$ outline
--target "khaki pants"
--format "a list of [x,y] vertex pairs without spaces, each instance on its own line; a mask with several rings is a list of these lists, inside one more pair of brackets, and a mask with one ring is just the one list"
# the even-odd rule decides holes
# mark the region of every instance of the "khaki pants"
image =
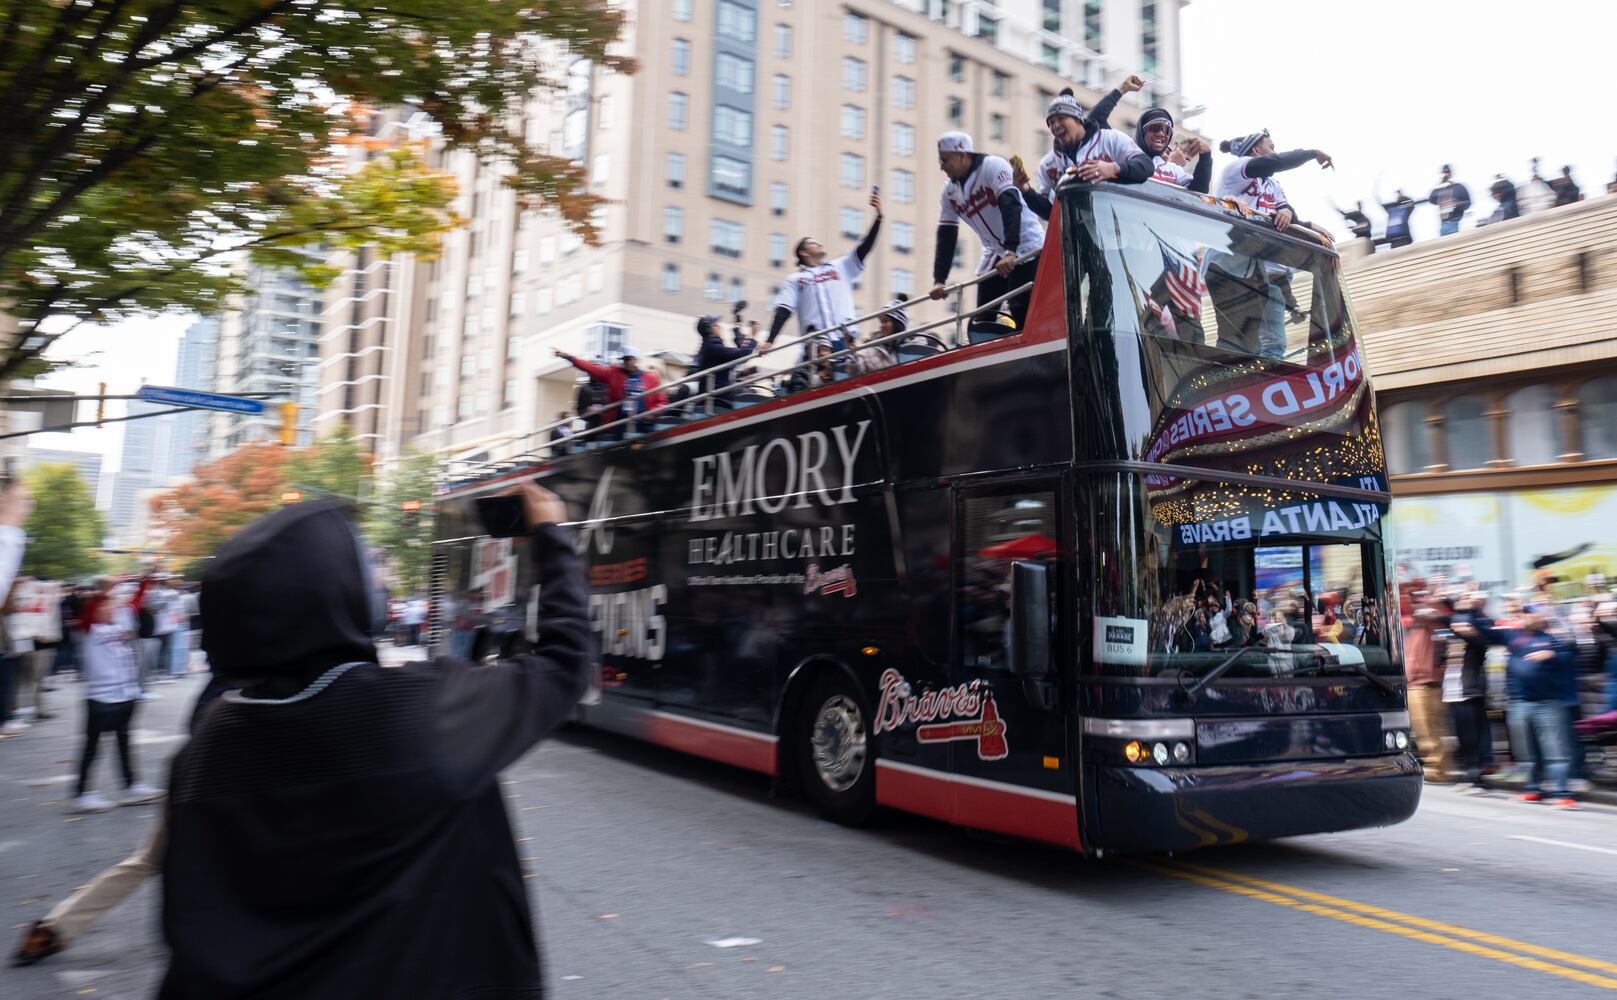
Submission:
[[104,915],[137,890],[149,878],[158,874],[166,840],[166,810],[161,810],[147,841],[128,857],[100,873],[86,885],[78,889],[49,912],[43,921],[63,939],[64,944],[72,942]]
[[1449,734],[1448,715],[1442,699],[1442,686],[1438,685],[1408,686],[1407,695],[1412,724],[1419,753],[1428,778],[1432,780],[1446,780],[1450,768],[1450,753],[1447,742]]
[[18,708],[33,708],[35,720],[47,714],[45,685],[54,656],[54,649],[33,651],[18,654],[17,703]]

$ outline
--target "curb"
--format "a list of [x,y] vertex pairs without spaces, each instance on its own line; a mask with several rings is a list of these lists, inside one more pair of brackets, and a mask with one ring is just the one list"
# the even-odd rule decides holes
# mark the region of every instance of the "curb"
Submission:
[[[1597,803],[1610,806],[1617,806],[1617,789],[1599,786],[1594,786],[1587,791],[1578,793],[1573,793],[1573,797],[1582,802]],[[1521,793],[1525,787],[1525,781],[1515,780],[1501,780],[1492,776],[1483,777],[1481,784],[1491,790],[1513,793]]]

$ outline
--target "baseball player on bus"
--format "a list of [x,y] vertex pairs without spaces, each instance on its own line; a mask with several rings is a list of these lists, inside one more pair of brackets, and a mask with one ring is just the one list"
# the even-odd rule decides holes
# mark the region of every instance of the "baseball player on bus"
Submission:
[[[1141,183],[1152,177],[1156,167],[1151,157],[1125,135],[1104,125],[1104,120],[1086,114],[1078,103],[1071,88],[1066,88],[1048,105],[1046,122],[1054,141],[1051,149],[1040,162],[1026,193],[1028,203],[1041,218],[1048,218],[1057,187],[1069,169],[1075,169],[1080,180],[1091,182],[1108,180],[1129,184]],[[1135,78],[1131,77],[1125,84],[1132,91]]]
[[810,237],[800,239],[794,250],[799,269],[787,277],[773,303],[773,319],[766,343],[773,345],[791,315],[796,313],[803,334],[815,333],[814,339],[804,343],[804,357],[814,343],[826,342],[841,351],[845,328],[856,315],[853,299],[853,284],[864,271],[864,261],[874,247],[882,219],[882,206],[879,190],[873,189],[869,203],[876,213],[870,227],[856,247],[844,256],[831,260],[822,244]]
[[[933,273],[935,284],[929,295],[933,300],[946,297],[945,285],[951,269],[961,220],[975,232],[983,248],[976,274],[996,273],[978,284],[979,308],[1015,288],[1032,283],[1038,265],[1036,256],[1017,265],[1018,256],[1043,249],[1044,227],[1028,207],[1014,182],[1011,165],[1002,157],[975,152],[971,137],[962,131],[945,132],[938,141],[939,165],[948,178],[942,192]],[[1006,303],[1017,328],[1022,329],[1031,296],[1025,292]]]

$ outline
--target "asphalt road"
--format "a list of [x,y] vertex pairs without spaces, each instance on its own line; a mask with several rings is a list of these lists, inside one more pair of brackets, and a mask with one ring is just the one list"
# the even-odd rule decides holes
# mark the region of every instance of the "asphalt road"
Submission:
[[[1410,997],[1579,997],[1617,990],[1617,809],[1595,805],[1575,814],[1431,786],[1415,819],[1394,828],[1166,857],[1086,861],[1052,849],[971,835],[930,821],[891,815],[860,831],[827,824],[796,800],[771,799],[767,779],[597,733],[572,732],[537,750],[508,773],[507,790],[529,869],[552,995],[559,998],[864,997],[1061,998]],[[155,814],[150,806],[77,819],[63,813],[79,722],[76,712],[0,745],[0,900],[14,934],[64,894],[135,846]],[[147,886],[66,952],[30,969],[0,971],[0,995],[10,1000],[86,996],[103,1000],[152,996],[163,962],[153,887]],[[173,751],[192,682],[171,686],[141,713],[138,750],[150,768]]]

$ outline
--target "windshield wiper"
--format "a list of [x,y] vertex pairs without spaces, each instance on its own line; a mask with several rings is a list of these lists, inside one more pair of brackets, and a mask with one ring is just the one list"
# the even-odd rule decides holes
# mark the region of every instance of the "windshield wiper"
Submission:
[[1201,691],[1231,669],[1248,653],[1254,651],[1267,652],[1264,647],[1254,646],[1244,646],[1206,673],[1201,675],[1188,687],[1183,687],[1183,679],[1189,673],[1182,670],[1180,676],[1182,694],[1187,701],[1193,701]]
[[1333,658],[1332,662],[1319,664],[1295,670],[1293,676],[1330,676],[1335,674],[1325,668],[1332,666],[1344,667],[1368,679],[1390,694],[1396,695],[1400,689],[1394,682],[1374,672],[1364,662],[1354,662]]

